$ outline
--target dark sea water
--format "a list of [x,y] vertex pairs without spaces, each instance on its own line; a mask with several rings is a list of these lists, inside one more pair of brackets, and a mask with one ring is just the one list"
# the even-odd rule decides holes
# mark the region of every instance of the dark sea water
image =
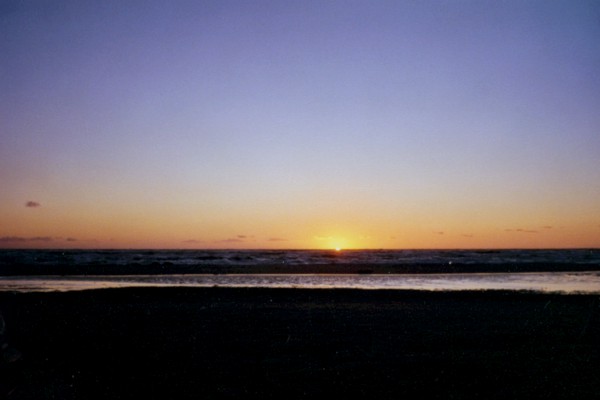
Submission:
[[0,291],[62,291],[130,287],[243,287],[337,289],[447,290],[520,290],[544,292],[600,294],[600,251],[596,249],[579,249],[575,250],[354,250],[336,251],[315,250],[265,251],[255,250],[165,251],[135,250],[0,250]]
[[0,250],[0,265],[29,265],[46,266],[69,265],[85,266],[108,265],[114,266],[163,264],[175,267],[180,266],[222,266],[293,265],[324,265],[328,264],[369,265],[440,265],[449,264],[502,266],[510,264],[549,265],[581,265],[593,267],[600,267],[600,249],[577,249],[573,250],[344,250],[339,252],[331,250],[143,250]]

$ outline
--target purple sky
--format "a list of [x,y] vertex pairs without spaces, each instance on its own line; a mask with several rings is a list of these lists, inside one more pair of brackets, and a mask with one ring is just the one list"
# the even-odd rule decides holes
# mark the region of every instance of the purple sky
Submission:
[[[43,245],[74,247],[557,247],[600,246],[600,2],[594,1],[121,1],[9,1],[0,2],[0,240],[0,246]],[[44,242],[29,240],[42,237],[55,239]]]

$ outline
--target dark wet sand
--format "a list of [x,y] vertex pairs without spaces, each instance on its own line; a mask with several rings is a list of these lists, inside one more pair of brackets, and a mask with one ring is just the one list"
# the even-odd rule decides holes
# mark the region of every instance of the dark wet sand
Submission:
[[0,384],[9,399],[91,399],[274,398],[281,399],[353,396],[372,399],[423,398],[429,394],[437,398],[596,398],[600,392],[600,313],[598,296],[562,295],[498,292],[430,293],[426,292],[337,290],[141,288],[43,294],[0,293],[0,308],[6,324],[5,341],[22,355],[18,361],[2,361]]

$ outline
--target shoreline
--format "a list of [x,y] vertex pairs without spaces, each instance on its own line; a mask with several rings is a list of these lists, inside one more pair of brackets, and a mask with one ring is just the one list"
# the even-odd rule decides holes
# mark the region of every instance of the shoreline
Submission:
[[436,292],[389,290],[322,289],[130,288],[79,292],[45,293],[0,293],[0,309],[6,325],[6,341],[22,355],[17,361],[1,366],[12,375],[14,388],[10,398],[56,398],[71,399],[160,397],[165,398],[311,398],[321,395],[349,395],[387,399],[429,395],[436,398],[549,398],[593,398],[600,390],[597,368],[600,362],[600,312],[598,295],[564,295],[523,292]]
[[583,271],[581,272],[461,273],[400,274],[320,274],[316,273],[294,274],[174,274],[152,275],[50,275],[0,276],[0,292],[43,292],[47,293],[107,289],[144,288],[233,288],[320,290],[387,290],[406,291],[463,292],[509,291],[569,295],[600,295],[600,271]]

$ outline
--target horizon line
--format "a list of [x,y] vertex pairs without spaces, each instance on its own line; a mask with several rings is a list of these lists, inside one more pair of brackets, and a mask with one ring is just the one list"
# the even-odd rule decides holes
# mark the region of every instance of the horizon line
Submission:
[[6,250],[9,251],[109,251],[323,251],[344,252],[367,251],[540,251],[563,250],[595,250],[600,251],[600,247],[587,247],[582,247],[500,247],[462,248],[445,248],[441,247],[421,248],[342,248],[338,250],[335,248],[146,248],[142,247],[120,248],[101,247],[95,248],[63,248],[41,247],[34,248],[20,247],[0,248],[0,251]]

